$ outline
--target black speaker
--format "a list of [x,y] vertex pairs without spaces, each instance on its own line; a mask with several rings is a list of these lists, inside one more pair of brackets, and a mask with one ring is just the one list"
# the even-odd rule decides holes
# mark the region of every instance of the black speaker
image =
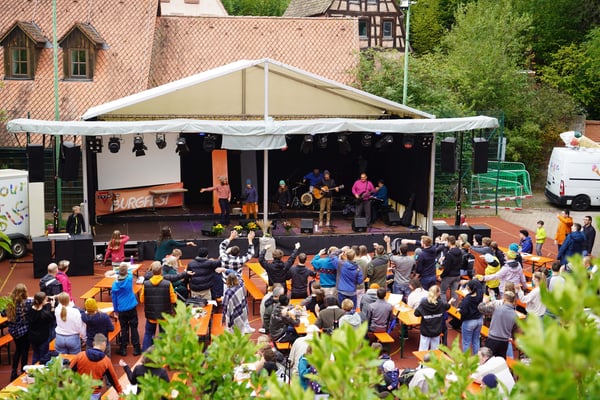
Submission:
[[367,219],[363,217],[355,217],[352,223],[352,230],[355,232],[366,232],[367,230],[368,225],[367,223]]
[[61,152],[59,160],[59,167],[58,174],[60,178],[66,181],[73,181],[77,179],[79,174],[79,165],[81,157],[81,150],[80,146],[70,146],[63,144],[61,147]]
[[313,232],[313,220],[311,219],[301,219],[301,223],[300,230],[301,233],[308,233],[312,234]]
[[387,225],[392,226],[396,226],[401,225],[401,218],[397,211],[387,211],[384,215],[384,223]]
[[482,173],[486,173],[488,169],[488,157],[489,143],[487,139],[479,137],[473,138],[473,173],[476,174]]
[[448,137],[443,139],[441,143],[441,166],[442,172],[453,173],[456,171],[456,138],[452,137]]
[[29,144],[26,149],[27,157],[28,174],[29,182],[44,182],[44,149],[42,145]]
[[47,274],[47,268],[50,263],[55,262],[52,258],[52,241],[45,237],[32,238],[33,264],[33,272],[34,278],[40,278]]
[[88,235],[80,235],[69,239],[55,241],[55,253],[57,261],[64,260],[70,260],[70,265],[67,274],[71,276],[75,276],[94,275],[94,254],[92,237]]

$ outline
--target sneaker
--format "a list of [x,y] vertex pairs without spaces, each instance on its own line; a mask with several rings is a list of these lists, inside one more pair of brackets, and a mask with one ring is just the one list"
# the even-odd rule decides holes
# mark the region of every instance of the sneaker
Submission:
[[255,332],[255,329],[251,327],[248,327],[243,330],[244,335],[245,334],[251,334]]
[[329,227],[330,225],[329,221],[328,223],[327,221],[326,226]]
[[262,334],[265,334],[266,332],[266,330],[265,329],[261,327],[261,328],[258,329],[258,332]]
[[319,222],[319,227],[322,227],[323,225],[323,223],[321,222]]

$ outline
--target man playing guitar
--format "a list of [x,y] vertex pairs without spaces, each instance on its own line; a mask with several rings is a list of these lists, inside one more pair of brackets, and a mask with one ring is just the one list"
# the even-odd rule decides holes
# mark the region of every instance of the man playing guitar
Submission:
[[367,176],[364,172],[360,174],[360,179],[354,183],[352,188],[352,192],[355,197],[357,202],[355,212],[355,217],[359,217],[363,215],[363,212],[368,224],[370,224],[371,220],[371,207],[370,200],[371,194],[375,191],[375,187],[371,182],[367,180]]
[[328,170],[324,170],[323,177],[319,182],[316,183],[314,191],[315,198],[320,199],[319,226],[323,226],[323,215],[325,210],[327,210],[327,219],[326,226],[330,226],[331,213],[332,199],[332,191],[334,190],[338,192],[341,187],[336,187],[334,179],[332,179]]

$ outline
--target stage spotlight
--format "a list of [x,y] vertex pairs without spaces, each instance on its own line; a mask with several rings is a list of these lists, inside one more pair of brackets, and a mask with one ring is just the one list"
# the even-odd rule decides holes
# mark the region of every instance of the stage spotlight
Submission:
[[349,142],[348,141],[348,136],[345,134],[339,134],[337,138],[339,152],[343,155],[348,155],[351,151],[351,146]]
[[156,136],[155,142],[159,150],[160,149],[164,149],[167,145],[165,137],[165,134],[161,133],[157,133]]
[[100,153],[102,152],[103,142],[101,137],[90,136],[86,136],[86,147],[93,153]]
[[109,139],[108,148],[111,153],[118,153],[120,149],[120,139],[114,136]]
[[383,150],[392,145],[394,140],[393,136],[388,134],[389,135],[385,135],[382,137],[376,142],[374,147],[379,150]]
[[216,147],[216,138],[214,135],[208,134],[203,138],[203,150],[207,152],[212,152]]
[[307,134],[308,135],[304,135],[303,142],[301,143],[301,147],[300,149],[302,153],[307,154],[308,154],[313,151],[313,139],[311,135]]
[[180,156],[189,152],[189,148],[188,148],[185,137],[181,136],[179,136],[176,141],[176,151]]
[[361,141],[361,145],[364,147],[371,147],[373,138],[373,136],[371,133],[367,133],[363,135],[362,136]]
[[433,141],[433,136],[429,135],[426,135],[421,137],[421,144],[423,148],[428,148],[432,145]]
[[149,149],[146,146],[143,141],[143,137],[140,135],[136,135],[134,138],[132,152],[135,152],[135,156],[137,157],[141,156],[145,156],[145,150]]
[[413,148],[415,140],[414,139],[414,135],[410,134],[404,134],[403,136],[403,140],[402,144],[404,148],[408,150]]
[[318,139],[318,144],[319,148],[323,149],[327,148],[328,139],[328,135],[326,134],[322,135],[320,135]]

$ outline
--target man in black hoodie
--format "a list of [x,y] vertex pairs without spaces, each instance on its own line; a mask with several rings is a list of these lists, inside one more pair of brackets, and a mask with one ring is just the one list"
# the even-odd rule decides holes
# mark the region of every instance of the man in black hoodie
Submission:
[[275,249],[272,254],[273,256],[273,261],[269,262],[264,258],[268,249],[270,249],[270,245],[266,245],[261,251],[259,255],[259,264],[266,270],[268,277],[268,285],[271,286],[275,283],[280,283],[283,287],[286,294],[287,292],[287,288],[286,281],[288,273],[296,258],[301,244],[297,242],[292,253],[286,262],[282,262],[283,252],[279,249]]
[[308,279],[310,277],[315,277],[316,273],[312,270],[306,267],[305,264],[307,257],[305,253],[300,253],[298,256],[298,264],[291,267],[288,273],[286,278],[291,280],[291,299],[303,299],[307,297]]
[[190,277],[189,284],[191,297],[203,298],[208,301],[212,300],[211,290],[215,281],[215,275],[220,274],[226,271],[226,268],[221,267],[221,261],[207,258],[208,254],[208,250],[205,246],[198,249],[198,255],[187,265],[187,271],[191,271],[195,274]]
[[451,296],[456,302],[457,298],[456,292],[460,278],[460,271],[462,264],[462,251],[457,245],[455,236],[449,235],[447,239],[449,249],[442,261],[443,271],[441,275],[441,292],[447,302],[449,298],[446,293],[449,287],[451,290]]

